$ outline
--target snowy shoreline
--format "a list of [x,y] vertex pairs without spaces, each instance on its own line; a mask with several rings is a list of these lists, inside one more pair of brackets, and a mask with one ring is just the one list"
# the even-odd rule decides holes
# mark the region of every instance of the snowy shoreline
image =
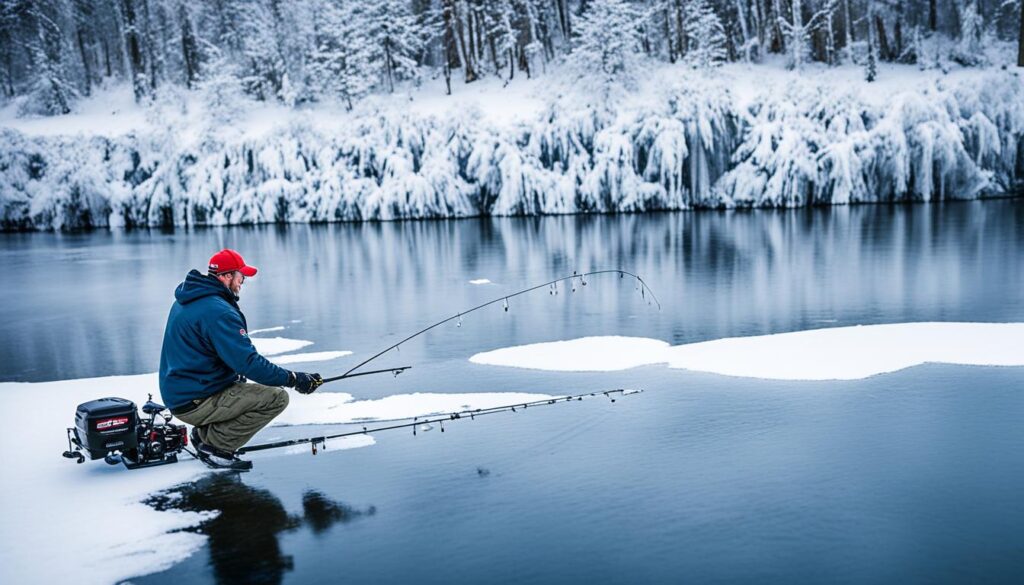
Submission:
[[647,84],[608,102],[598,101],[571,88],[525,80],[505,91],[483,84],[444,100],[424,89],[403,100],[396,95],[368,101],[351,113],[322,109],[289,111],[256,105],[228,125],[212,127],[199,105],[186,101],[147,110],[94,107],[91,114],[36,120],[0,116],[0,228],[5,230],[107,227],[228,225],[279,222],[319,222],[761,207],[984,198],[1018,193],[1024,176],[1024,85],[1016,72],[993,69],[955,71],[947,75],[906,66],[887,66],[879,83],[863,83],[859,68],[829,68],[798,74],[769,66],[733,66],[711,75],[665,65]]
[[[164,570],[195,552],[207,541],[205,536],[186,530],[210,518],[208,513],[156,510],[143,502],[152,495],[212,472],[185,454],[177,464],[132,471],[91,460],[79,465],[59,455],[68,447],[64,429],[74,423],[75,408],[79,403],[105,396],[121,396],[141,405],[149,392],[159,401],[157,373],[32,383],[0,382],[0,424],[10,431],[16,429],[19,439],[0,442],[0,455],[7,470],[0,478],[0,538],[6,544],[0,551],[0,577],[6,583],[59,582],[73,574],[78,583],[112,583]],[[395,395],[373,400],[358,400],[348,393],[321,392],[306,397],[290,391],[290,407],[257,437],[266,439],[281,438],[281,429],[292,425],[335,424],[403,419],[469,408],[486,408],[504,404],[546,399],[548,395],[518,393],[420,394]],[[312,344],[302,339],[276,338],[252,338],[262,353],[282,363],[336,359],[341,352],[290,353]],[[357,436],[330,441],[328,454],[375,445],[372,436]],[[270,464],[266,459],[308,452],[307,448],[259,453],[260,467]]]

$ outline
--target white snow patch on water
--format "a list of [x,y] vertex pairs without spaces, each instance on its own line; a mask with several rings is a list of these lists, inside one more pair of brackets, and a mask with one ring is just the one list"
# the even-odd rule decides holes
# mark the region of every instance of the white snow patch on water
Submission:
[[281,337],[274,337],[272,338],[250,338],[259,353],[265,356],[280,354],[295,351],[307,346],[312,345],[312,341],[285,338]]
[[480,278],[482,279],[478,279],[468,280],[469,284],[478,285],[492,284],[491,280],[484,278]]
[[250,336],[256,334],[266,333],[280,331],[284,330],[286,328],[283,326],[277,326],[273,327],[252,330],[248,332]]
[[[669,347],[667,342],[647,338],[609,336],[587,337],[569,341],[560,341],[527,345],[474,354],[469,360],[474,363],[554,371],[616,371],[658,362]],[[659,361],[667,361],[662,357]]]
[[[19,440],[0,440],[0,461],[5,466],[0,485],[0,583],[63,582],[73,576],[76,584],[106,584],[165,569],[188,556],[204,544],[205,536],[180,530],[201,523],[209,514],[174,511],[160,513],[142,502],[150,495],[211,472],[185,453],[177,464],[131,471],[92,460],[80,465],[60,456],[68,448],[64,429],[72,424],[77,404],[101,397],[118,396],[143,404],[151,392],[160,401],[157,373],[36,383],[0,382],[0,427]],[[417,394],[356,402],[350,394],[324,392],[306,396],[290,391],[290,406],[273,425],[295,425],[397,419],[546,398],[530,394]],[[253,340],[263,353],[282,353],[312,344],[308,341],[276,338]],[[328,451],[362,447],[375,444],[369,435],[329,442]],[[258,454],[260,460],[290,453],[286,450]],[[264,431],[255,440],[263,442],[272,431]],[[307,445],[292,451],[306,454]]]
[[474,363],[556,371],[610,371],[663,363],[670,367],[732,376],[792,380],[851,380],[892,372],[929,362],[990,366],[1024,366],[1024,323],[957,323],[929,322],[828,328],[760,336],[731,338],[674,346],[658,340],[629,337],[589,337],[568,341],[542,343],[506,348],[474,355],[469,360]]
[[276,356],[269,360],[276,364],[282,365],[298,363],[327,361],[350,355],[351,351],[340,350],[336,351],[309,352]]

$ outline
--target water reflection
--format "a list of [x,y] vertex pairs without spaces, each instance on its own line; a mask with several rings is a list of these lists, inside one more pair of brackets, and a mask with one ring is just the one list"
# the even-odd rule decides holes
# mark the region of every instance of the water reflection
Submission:
[[[486,334],[435,339],[405,358],[433,359],[460,356],[479,346],[612,333],[658,337],[677,343],[734,335],[762,334],[838,324],[967,319],[964,307],[989,307],[980,317],[987,320],[1015,320],[1024,308],[1020,295],[1005,295],[1024,286],[1024,200],[1002,200],[922,205],[867,205],[818,209],[664,213],[643,215],[500,218],[448,221],[243,227],[172,232],[145,231],[78,234],[2,234],[0,272],[18,276],[0,281],[0,315],[7,334],[0,341],[0,380],[39,380],[154,371],[172,290],[189,268],[203,265],[211,252],[225,245],[238,248],[261,269],[260,276],[247,283],[242,302],[252,329],[302,320],[285,334],[317,341],[319,349],[373,350],[429,322],[510,290],[577,270],[623,267],[644,275],[666,307],[659,313],[644,310],[629,285],[587,287],[585,302],[551,301],[545,295],[516,302],[523,311],[503,321],[484,319],[477,323]],[[487,278],[499,284],[479,287],[466,284],[473,278]]]
[[160,511],[216,512],[216,516],[194,529],[208,538],[209,563],[217,584],[277,584],[282,582],[285,572],[293,569],[293,557],[282,552],[279,540],[280,534],[305,526],[319,536],[336,524],[349,522],[360,517],[375,514],[376,509],[358,510],[332,500],[317,491],[307,491],[302,498],[302,516],[288,514],[280,500],[269,491],[246,485],[238,474],[217,473],[153,497],[147,503]]

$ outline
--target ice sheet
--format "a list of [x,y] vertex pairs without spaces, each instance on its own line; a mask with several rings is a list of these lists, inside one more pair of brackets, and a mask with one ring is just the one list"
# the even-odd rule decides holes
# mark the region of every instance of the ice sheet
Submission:
[[771,379],[808,380],[857,379],[890,372],[929,362],[995,366],[1024,366],[1024,323],[960,323],[928,322],[839,327],[758,336],[731,338],[674,346],[658,340],[632,337],[593,337],[512,347],[476,354],[469,359],[474,363],[556,371],[610,371],[663,363],[670,367],[734,376]]

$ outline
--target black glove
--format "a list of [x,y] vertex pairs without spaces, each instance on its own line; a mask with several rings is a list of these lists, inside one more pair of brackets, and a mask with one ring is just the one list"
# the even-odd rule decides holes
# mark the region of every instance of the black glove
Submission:
[[300,393],[305,394],[309,394],[315,391],[319,386],[323,384],[323,379],[319,373],[312,374],[300,372],[290,372],[289,382],[289,386],[293,387]]

